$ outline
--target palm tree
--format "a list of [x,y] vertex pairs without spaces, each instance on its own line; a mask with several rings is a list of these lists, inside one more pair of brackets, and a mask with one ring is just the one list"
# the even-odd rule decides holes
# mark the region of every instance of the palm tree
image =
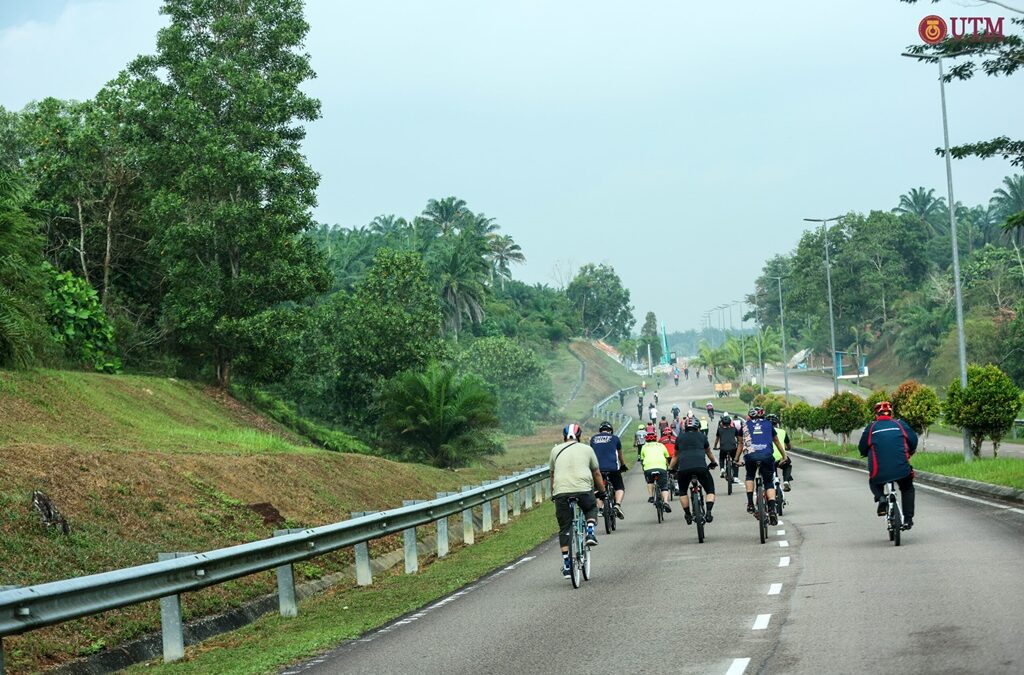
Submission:
[[487,433],[497,427],[496,400],[480,379],[471,375],[459,377],[453,366],[436,362],[429,363],[423,372],[407,371],[395,377],[387,386],[381,400],[386,416],[398,431],[398,442],[408,459],[426,462],[444,468],[460,466],[481,455],[499,452],[500,448]]
[[408,227],[408,223],[404,218],[389,214],[385,215],[383,214],[375,217],[369,225],[369,231],[375,234],[388,238],[393,237],[401,233]]
[[1024,174],[1004,177],[1003,182],[1005,188],[996,188],[990,202],[990,208],[996,212],[997,219],[1002,222],[1004,230],[1010,237],[1012,242],[1019,245],[1018,240],[1024,228]]
[[900,196],[899,205],[892,210],[896,213],[912,215],[930,225],[940,234],[941,230],[937,227],[936,222],[941,214],[941,208],[944,203],[944,198],[934,196],[935,189],[911,188],[909,193]]
[[454,241],[447,242],[436,250],[431,266],[438,281],[446,328],[454,334],[456,341],[463,324],[463,319],[467,318],[473,323],[483,322],[484,315],[483,304],[486,291],[483,281],[487,273],[486,263],[481,255],[467,244],[472,243],[460,237]]
[[466,207],[466,202],[453,196],[449,196],[440,200],[430,199],[421,215],[425,219],[435,224],[442,235],[446,235],[457,229],[463,217],[472,214]]
[[491,269],[492,277],[496,276],[500,279],[502,291],[504,289],[506,279],[511,279],[510,263],[525,263],[526,259],[519,245],[515,243],[511,235],[495,235],[489,240]]

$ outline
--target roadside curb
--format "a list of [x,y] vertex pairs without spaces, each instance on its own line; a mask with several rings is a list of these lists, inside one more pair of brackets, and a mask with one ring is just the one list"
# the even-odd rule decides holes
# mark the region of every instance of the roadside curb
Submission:
[[[1024,504],[1024,490],[967,479],[951,477],[915,469],[915,480],[925,484],[945,488],[958,493],[974,496],[983,496],[1016,505]],[[792,452],[799,456],[806,456],[834,464],[865,469],[867,460],[860,460],[844,457],[840,457],[797,447],[793,447]]]

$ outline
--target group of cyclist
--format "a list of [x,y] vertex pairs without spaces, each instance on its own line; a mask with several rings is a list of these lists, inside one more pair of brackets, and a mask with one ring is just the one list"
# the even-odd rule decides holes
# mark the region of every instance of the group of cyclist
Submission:
[[[665,514],[670,512],[669,480],[674,480],[686,524],[693,523],[687,490],[691,480],[696,479],[705,491],[705,522],[714,520],[715,482],[711,472],[721,465],[720,477],[726,477],[726,461],[745,468],[745,487],[748,513],[755,514],[754,493],[755,479],[759,473],[764,485],[769,523],[777,525],[775,475],[781,469],[783,491],[790,491],[793,480],[790,440],[777,415],[767,414],[762,406],[751,407],[745,419],[722,414],[715,428],[713,446],[709,439],[706,417],[700,421],[691,409],[680,421],[680,408],[674,404],[672,424],[663,415],[659,422],[654,414],[636,429],[633,443],[647,483],[648,502],[655,502],[655,490],[660,491]],[[563,443],[553,447],[549,461],[552,496],[555,502],[563,557],[563,575],[570,575],[568,547],[572,516],[569,500],[575,498],[586,516],[587,545],[597,546],[595,527],[602,508],[613,509],[616,518],[625,519],[621,504],[624,494],[623,473],[627,468],[621,441],[609,422],[603,422],[587,446],[582,441],[580,425],[571,423],[563,429]],[[883,484],[894,480],[900,487],[905,530],[913,526],[914,508],[913,470],[908,459],[917,449],[918,436],[905,422],[892,418],[892,404],[883,401],[873,408],[877,419],[865,428],[860,441],[860,453],[868,457],[869,483],[880,517],[885,515]],[[709,401],[705,410],[714,419],[713,404]]]

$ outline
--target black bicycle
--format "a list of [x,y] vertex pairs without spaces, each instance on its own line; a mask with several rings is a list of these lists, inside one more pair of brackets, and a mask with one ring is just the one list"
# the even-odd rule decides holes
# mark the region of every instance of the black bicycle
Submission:
[[664,519],[665,507],[665,503],[662,496],[662,489],[660,483],[662,479],[662,473],[659,471],[653,471],[651,476],[654,492],[654,504],[656,511],[658,524],[662,523]]
[[779,468],[777,466],[774,478],[774,487],[776,492],[775,503],[777,516],[782,516],[784,511],[784,507],[788,505],[788,502],[785,497],[778,474]]
[[[614,500],[613,496],[614,490],[607,490],[605,499],[603,500],[602,511],[606,533],[611,534],[616,528],[616,515],[613,504]],[[605,486],[610,487],[609,472],[602,472]]]
[[754,497],[754,502],[755,510],[754,515],[758,522],[760,543],[765,544],[767,537],[769,519],[765,489],[759,470],[760,465],[762,460],[755,460],[754,465],[755,474]]
[[731,453],[726,455],[724,467],[724,475],[727,485],[727,494],[731,495],[733,491],[733,483],[737,473],[735,461]]
[[691,479],[689,490],[689,497],[691,512],[694,524],[696,525],[699,543],[703,543],[705,538],[706,508],[704,490],[695,474]]
[[889,481],[885,487],[886,511],[886,523],[889,539],[896,546],[900,546],[901,542],[901,532],[903,528],[903,522],[901,510],[896,497],[896,481]]

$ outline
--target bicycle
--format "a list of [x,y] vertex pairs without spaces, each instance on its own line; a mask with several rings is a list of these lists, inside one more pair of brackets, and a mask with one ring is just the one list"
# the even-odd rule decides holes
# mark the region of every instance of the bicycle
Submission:
[[[610,534],[616,529],[617,525],[616,521],[617,519],[613,504],[614,501],[612,496],[615,492],[608,492],[603,502],[602,511],[605,527],[606,534]],[[601,472],[606,486],[610,486],[609,476],[609,472]]]
[[903,522],[901,510],[896,497],[896,481],[889,481],[885,487],[886,511],[886,523],[889,539],[896,546],[900,546],[901,542],[901,532],[903,528]]
[[586,520],[576,498],[572,497],[568,501],[573,513],[572,530],[569,543],[570,571],[570,578],[574,589],[579,588],[583,580],[589,580],[591,573],[590,547],[586,543]]
[[778,516],[783,516],[784,507],[789,504],[784,495],[778,475],[778,466],[774,478],[774,486],[776,493],[775,503],[776,505],[776,512]]
[[760,465],[762,460],[756,460],[754,464],[755,474],[755,486],[754,490],[755,516],[758,522],[760,543],[762,544],[766,543],[769,520],[765,490],[763,482],[759,470]]
[[731,454],[727,454],[724,466],[724,475],[727,485],[727,494],[731,495],[733,491],[733,482],[737,474],[735,462]]
[[654,487],[654,505],[656,510],[658,524],[662,523],[664,519],[664,508],[665,504],[662,495],[662,490],[660,484],[661,477],[662,475],[660,471],[652,471],[652,483]]
[[706,509],[705,502],[704,490],[696,476],[693,476],[690,483],[689,494],[690,507],[693,520],[697,527],[698,543],[703,543],[705,538]]

